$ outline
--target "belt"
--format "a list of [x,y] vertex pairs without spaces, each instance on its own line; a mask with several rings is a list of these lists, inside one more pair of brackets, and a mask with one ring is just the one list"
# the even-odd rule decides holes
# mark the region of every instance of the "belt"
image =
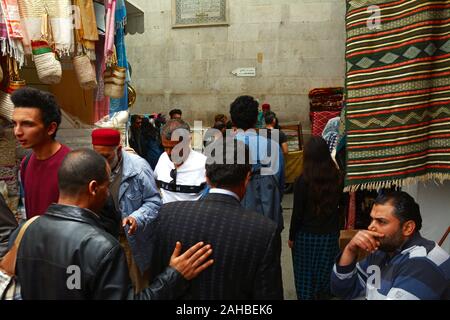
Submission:
[[173,183],[168,183],[158,180],[156,182],[159,188],[161,188],[168,191],[182,193],[198,193],[202,191],[203,191],[206,186],[205,182],[198,186],[178,185],[177,185]]

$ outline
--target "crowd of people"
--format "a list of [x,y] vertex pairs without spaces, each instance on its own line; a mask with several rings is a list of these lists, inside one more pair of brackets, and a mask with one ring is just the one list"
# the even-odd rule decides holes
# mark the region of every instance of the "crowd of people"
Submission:
[[[16,241],[20,241],[15,271],[21,286],[19,296],[23,299],[205,299],[283,299],[281,256],[281,233],[284,228],[282,202],[284,191],[284,158],[288,151],[286,137],[279,129],[277,117],[268,104],[261,106],[252,96],[239,96],[230,104],[229,115],[216,115],[211,133],[205,135],[205,151],[201,153],[191,148],[189,124],[183,120],[180,108],[170,111],[170,121],[160,114],[149,117],[132,115],[128,148],[122,147],[120,133],[115,129],[101,128],[92,131],[92,148],[72,150],[55,139],[62,115],[52,94],[30,88],[23,88],[12,93],[14,133],[21,146],[33,151],[22,160],[20,175],[28,224],[19,226],[0,196],[0,238],[2,245],[0,255],[4,255]],[[368,299],[450,299],[450,257],[441,247],[420,235],[422,220],[418,204],[405,191],[380,192],[371,212],[372,222],[367,230],[360,230],[341,252],[339,248],[340,208],[343,191],[343,174],[331,157],[329,145],[331,140],[313,136],[304,147],[304,171],[294,185],[294,199],[288,245],[292,250],[296,291],[299,299],[356,298],[362,296]],[[79,279],[68,286],[71,270],[79,270]],[[368,254],[358,262],[360,249]]]

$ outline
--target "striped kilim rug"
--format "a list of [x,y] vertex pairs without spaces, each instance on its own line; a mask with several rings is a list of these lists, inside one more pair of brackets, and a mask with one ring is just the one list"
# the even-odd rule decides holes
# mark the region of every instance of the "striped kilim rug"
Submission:
[[347,152],[347,190],[368,189],[377,189],[382,187],[401,186],[414,182],[432,179],[440,182],[450,178],[450,1],[403,0],[397,1],[367,0],[347,1],[346,27],[347,31],[346,56],[347,67],[346,80],[346,124],[348,137]]

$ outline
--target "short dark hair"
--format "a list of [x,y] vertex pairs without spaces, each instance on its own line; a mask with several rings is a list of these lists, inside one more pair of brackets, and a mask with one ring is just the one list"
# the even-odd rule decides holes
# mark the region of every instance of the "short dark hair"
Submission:
[[47,127],[53,122],[57,123],[57,128],[51,138],[56,138],[56,133],[61,123],[61,112],[60,108],[57,103],[54,95],[48,92],[29,87],[25,87],[17,90],[12,93],[11,98],[15,108],[37,108],[41,111],[41,115],[43,123]]
[[137,114],[133,114],[132,116],[131,114],[130,120],[131,124],[134,124],[138,119],[142,118],[142,116]]
[[180,114],[178,115],[182,116],[182,111],[179,109],[173,109],[169,112],[169,116],[171,117],[176,114]]
[[399,219],[402,224],[409,220],[413,220],[416,225],[416,231],[420,230],[422,226],[422,219],[419,206],[414,199],[408,193],[401,191],[386,191],[379,194],[375,200],[375,204],[383,205],[389,203],[394,207],[394,212],[395,216]]
[[226,115],[222,114],[218,114],[214,117],[214,121],[216,122],[221,121],[221,122],[225,122]]
[[161,136],[168,140],[171,140],[172,134],[175,130],[180,129],[184,129],[190,132],[190,128],[189,124],[184,121],[180,119],[172,119],[168,121],[167,121],[165,125],[163,127],[161,131]]
[[104,157],[91,149],[84,148],[80,149],[74,150],[67,154],[58,171],[58,181],[60,193],[69,194],[76,194],[83,190],[82,189],[87,187],[90,181],[95,180],[99,183],[103,183],[109,179],[109,175],[107,171],[107,163]]
[[212,128],[216,129],[222,131],[220,130],[226,129],[226,124],[224,122],[220,121],[216,121],[214,124],[214,126]]
[[235,126],[240,129],[247,130],[251,128],[254,128],[257,122],[258,114],[258,110],[259,104],[254,98],[250,96],[245,95],[237,98],[234,101],[230,106],[230,113],[232,121]]
[[267,113],[266,111],[264,115],[265,123],[268,124],[273,124],[271,123],[275,120],[277,120],[277,118],[275,113],[271,111],[267,111]]
[[[206,175],[212,184],[219,188],[224,188],[237,186],[245,180],[252,167],[249,158],[249,150],[247,145],[240,141],[232,138],[222,138],[224,139],[219,139],[212,143],[212,150],[218,150],[222,151],[223,157],[221,157],[221,163],[217,163],[214,159],[215,155],[213,151],[211,155],[209,155],[206,163]],[[238,157],[245,157],[243,163],[238,162]],[[245,154],[237,154],[243,150]],[[231,164],[226,164],[231,162]]]

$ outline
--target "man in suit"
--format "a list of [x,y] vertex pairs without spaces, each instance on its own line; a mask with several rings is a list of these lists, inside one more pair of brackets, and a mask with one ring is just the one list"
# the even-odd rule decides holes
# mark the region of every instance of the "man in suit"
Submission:
[[223,138],[208,146],[206,153],[210,152],[206,166],[207,180],[212,189],[204,199],[197,201],[183,201],[164,204],[157,219],[154,242],[155,248],[152,270],[157,274],[167,266],[174,241],[179,241],[188,246],[200,241],[211,244],[214,249],[213,253],[214,265],[201,274],[198,278],[191,282],[191,286],[181,298],[186,299],[216,299],[220,300],[237,299],[283,299],[283,293],[280,260],[280,236],[275,223],[268,218],[242,207],[240,202],[245,193],[251,172],[247,145],[231,138],[225,144]]

